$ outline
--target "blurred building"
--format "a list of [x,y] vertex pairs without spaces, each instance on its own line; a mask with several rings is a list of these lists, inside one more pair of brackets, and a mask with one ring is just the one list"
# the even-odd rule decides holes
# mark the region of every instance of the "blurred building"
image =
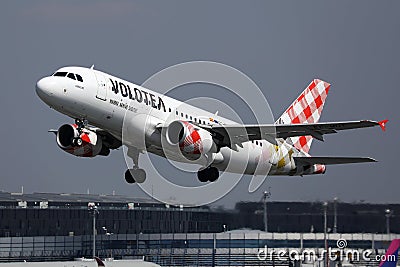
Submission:
[[[289,258],[280,259],[272,257],[263,263],[256,254],[265,247],[286,249],[293,248],[315,248],[318,253],[326,246],[322,227],[324,222],[322,203],[316,202],[267,202],[269,233],[263,232],[263,203],[251,202],[242,202],[237,204],[234,210],[214,209],[210,207],[187,208],[180,206],[170,206],[147,199],[110,195],[68,194],[35,193],[28,194],[0,192],[0,261],[70,260],[79,257],[90,257],[93,253],[93,216],[88,207],[96,207],[98,211],[96,218],[96,255],[103,257],[125,258],[146,256],[149,260],[165,266],[230,266],[234,265],[253,266],[294,266]],[[347,248],[362,249],[372,249],[373,253],[382,253],[393,238],[400,238],[399,220],[400,204],[336,203],[337,225],[337,233],[333,233],[334,213],[334,203],[327,203],[327,244],[331,247],[336,247],[338,239],[345,239]],[[373,261],[364,264],[364,266],[376,266],[377,262]],[[385,234],[389,225],[391,234]]]
[[[88,211],[88,202],[96,205],[99,211],[97,218],[97,233],[104,232],[103,227],[115,234],[180,233],[212,233],[245,228],[257,230],[263,230],[263,204],[255,202],[242,202],[237,204],[234,210],[213,209],[209,207],[188,208],[176,206],[170,206],[147,199],[141,199],[132,197],[108,195],[64,194],[38,193],[27,194],[0,192],[0,237],[57,236],[90,235],[92,231],[92,223],[91,216]],[[337,213],[337,233],[386,233],[387,219],[386,210],[390,210],[389,224],[391,233],[400,233],[400,204],[339,203],[336,207]],[[323,232],[323,215],[322,204],[318,202],[267,202],[268,216],[268,230],[275,233],[284,232],[305,233],[316,232]],[[334,221],[334,210],[332,202],[328,206],[328,232],[332,232]]]
[[[335,203],[333,201],[328,202],[327,213],[327,222],[328,232],[333,232],[335,212],[335,204],[336,206],[337,233],[386,233],[388,210],[390,211],[389,217],[390,233],[400,233],[400,204],[383,204],[361,203],[345,203],[339,202]],[[323,232],[324,223],[322,202],[267,202],[268,224],[268,229],[272,232],[282,232],[319,233]],[[245,228],[258,229],[263,229],[263,204],[255,202],[241,202],[236,204],[236,212],[241,215],[237,219],[239,220],[238,224]]]

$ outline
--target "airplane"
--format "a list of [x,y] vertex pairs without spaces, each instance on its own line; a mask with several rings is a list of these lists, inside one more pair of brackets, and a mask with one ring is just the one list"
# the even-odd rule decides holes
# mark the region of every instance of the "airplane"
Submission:
[[[286,110],[275,123],[270,124],[250,125],[237,123],[214,113],[196,107],[98,70],[84,67],[68,66],[59,69],[51,75],[40,79],[36,85],[36,92],[40,99],[53,109],[74,119],[76,123],[68,123],[51,132],[55,133],[57,145],[63,150],[75,156],[82,157],[109,156],[111,150],[117,149],[123,145],[128,147],[128,155],[133,161],[133,167],[125,171],[125,180],[129,183],[143,183],[146,178],[146,172],[139,167],[139,155],[147,152],[176,161],[196,164],[200,165],[197,175],[199,182],[214,182],[219,178],[220,172],[226,172],[255,175],[280,175],[299,176],[325,173],[326,165],[371,162],[377,161],[367,157],[313,157],[309,153],[313,139],[324,141],[324,134],[332,134],[343,130],[379,126],[384,130],[388,120],[376,121],[368,120],[318,123],[331,84],[319,79],[313,79],[300,95]],[[123,119],[129,114],[129,119]]]

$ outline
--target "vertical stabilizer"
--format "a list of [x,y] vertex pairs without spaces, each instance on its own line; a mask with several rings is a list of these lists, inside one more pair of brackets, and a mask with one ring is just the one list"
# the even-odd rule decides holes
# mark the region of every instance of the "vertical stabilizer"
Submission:
[[[319,121],[323,108],[328,92],[330,88],[330,84],[318,79],[314,79],[293,103],[289,107],[281,116],[276,123],[279,124],[288,124],[311,123],[315,123]],[[298,137],[290,137],[290,140],[296,148],[302,151],[307,153],[310,149],[312,142],[313,138],[310,136],[302,136]]]

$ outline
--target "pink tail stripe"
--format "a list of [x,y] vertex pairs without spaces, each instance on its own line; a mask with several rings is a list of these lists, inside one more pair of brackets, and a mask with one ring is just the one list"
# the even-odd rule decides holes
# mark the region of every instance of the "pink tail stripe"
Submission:
[[[388,259],[388,256],[393,254],[398,253],[398,249],[400,248],[400,239],[393,239],[385,255],[385,259]],[[380,267],[386,263],[388,262],[386,261],[381,261],[379,265],[379,267]],[[396,262],[395,262],[391,264],[394,266],[396,266]]]

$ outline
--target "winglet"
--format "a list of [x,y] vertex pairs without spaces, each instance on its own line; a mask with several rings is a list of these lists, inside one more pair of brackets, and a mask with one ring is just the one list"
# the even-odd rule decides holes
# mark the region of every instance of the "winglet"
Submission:
[[386,123],[388,122],[387,118],[386,120],[379,121],[378,123],[382,130],[383,131],[387,130],[386,129]]

